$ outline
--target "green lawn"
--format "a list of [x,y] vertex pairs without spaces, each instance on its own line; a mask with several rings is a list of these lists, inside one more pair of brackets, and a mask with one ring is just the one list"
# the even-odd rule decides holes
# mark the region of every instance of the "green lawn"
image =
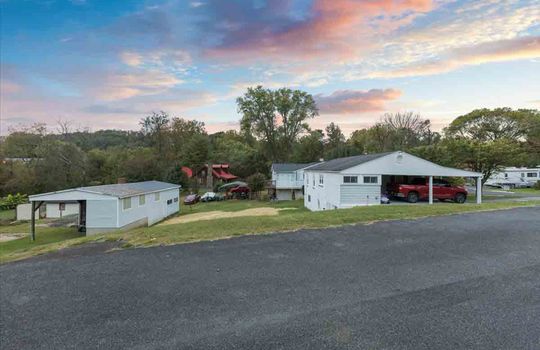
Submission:
[[[311,212],[304,208],[301,200],[272,203],[255,201],[232,201],[196,204],[193,208],[182,207],[181,217],[193,213],[217,210],[232,211],[261,207],[294,208],[280,211],[277,216],[261,216],[226,218],[168,225],[159,225],[120,232],[84,237],[80,237],[74,228],[37,227],[36,242],[30,242],[28,237],[0,244],[0,261],[4,262],[21,259],[71,246],[88,242],[116,240],[122,240],[124,248],[174,244],[207,240],[212,240],[244,235],[289,231],[305,228],[317,228],[358,223],[366,223],[380,220],[411,219],[430,216],[445,215],[476,211],[506,209],[523,206],[540,205],[540,201],[519,202],[511,201],[486,202],[481,205],[471,204],[437,203],[433,206],[423,205],[386,205],[316,212]],[[29,228],[28,223],[0,227],[0,232],[27,232]],[[413,221],[410,225],[415,226]]]
[[519,193],[533,194],[540,195],[540,190],[533,188],[520,188],[518,189],[514,189],[510,190],[510,192]]
[[11,221],[16,219],[16,213],[14,209],[10,209],[12,210],[0,210],[0,222]]

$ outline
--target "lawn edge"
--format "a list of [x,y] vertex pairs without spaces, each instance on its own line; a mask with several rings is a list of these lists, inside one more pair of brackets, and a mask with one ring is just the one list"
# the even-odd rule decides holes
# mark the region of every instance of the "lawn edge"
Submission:
[[[127,244],[102,252],[105,253],[112,253],[126,250],[162,247],[166,247],[178,245],[195,244],[206,242],[212,242],[237,238],[267,235],[292,233],[304,230],[320,230],[359,225],[372,225],[380,222],[403,221],[410,221],[434,217],[440,217],[460,215],[475,213],[499,211],[503,211],[521,208],[540,207],[537,203],[529,205],[521,205],[504,208],[487,209],[483,209],[444,214],[430,214],[408,218],[390,219],[386,219],[363,221],[333,225],[302,227],[289,230],[271,231],[266,231],[224,236],[217,238],[192,240],[169,243],[147,244],[133,244],[128,241],[124,241]],[[26,260],[57,252],[65,249],[69,249],[86,244],[99,243],[109,241],[123,241],[122,238],[114,239],[114,237],[100,236],[95,239],[87,242],[75,242],[65,247],[51,248],[51,250],[37,252],[33,255],[16,257],[13,259],[4,259],[0,260],[0,266],[12,263],[20,262]]]

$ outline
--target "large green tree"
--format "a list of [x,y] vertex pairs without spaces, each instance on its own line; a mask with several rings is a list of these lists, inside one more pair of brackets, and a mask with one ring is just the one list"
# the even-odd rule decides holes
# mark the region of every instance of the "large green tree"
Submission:
[[539,117],[538,111],[534,110],[526,110],[522,109],[514,110],[510,108],[498,108],[494,109],[478,109],[457,118],[444,130],[448,136],[457,136],[480,141],[494,141],[500,139],[506,139],[516,141],[524,140],[527,134],[528,123],[533,119]]
[[167,145],[168,140],[168,135],[170,119],[169,115],[163,111],[158,112],[153,112],[152,115],[148,116],[144,118],[140,121],[141,129],[143,134],[150,139],[152,147],[153,145],[159,154],[163,154]]
[[246,135],[250,135],[262,142],[264,152],[271,161],[285,161],[290,158],[292,146],[301,134],[308,131],[307,120],[317,115],[318,111],[314,100],[312,96],[300,90],[292,90],[285,88],[274,91],[270,89],[266,89],[261,86],[253,88],[248,88],[246,93],[237,99],[238,111],[242,114],[241,125],[242,132]]
[[299,140],[294,146],[293,151],[292,161],[300,163],[315,162],[319,160],[324,157],[324,134],[322,130],[317,129],[312,131],[307,135],[302,136]]

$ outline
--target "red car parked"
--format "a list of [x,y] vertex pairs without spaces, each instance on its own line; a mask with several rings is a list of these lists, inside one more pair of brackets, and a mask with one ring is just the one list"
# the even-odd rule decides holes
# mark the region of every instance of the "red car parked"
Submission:
[[[429,186],[428,179],[424,178],[416,178],[409,184],[391,184],[387,187],[389,194],[395,197],[403,198],[412,203],[415,203],[419,200],[428,199],[429,195]],[[435,199],[442,200],[450,199],[458,203],[465,203],[468,193],[466,188],[462,186],[453,186],[445,180],[437,179],[433,179],[433,196]]]

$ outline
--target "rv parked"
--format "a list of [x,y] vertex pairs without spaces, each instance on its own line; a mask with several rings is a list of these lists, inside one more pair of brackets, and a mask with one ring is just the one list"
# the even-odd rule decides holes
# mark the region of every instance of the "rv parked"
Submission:
[[492,175],[485,183],[488,186],[503,188],[524,188],[533,187],[540,179],[540,167],[532,168],[524,168],[510,167],[504,169],[501,171]]

